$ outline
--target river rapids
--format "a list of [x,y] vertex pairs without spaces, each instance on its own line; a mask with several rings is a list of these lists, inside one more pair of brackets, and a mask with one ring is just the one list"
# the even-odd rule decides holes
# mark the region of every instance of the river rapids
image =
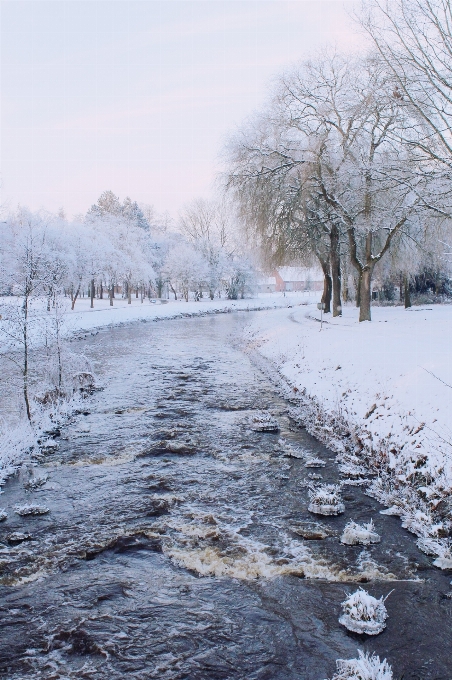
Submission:
[[[358,648],[386,657],[398,679],[445,680],[452,679],[452,607],[450,575],[434,568],[396,517],[378,514],[382,507],[357,485],[342,486],[343,515],[322,517],[308,512],[310,489],[320,482],[335,484],[342,482],[333,455],[288,417],[288,404],[240,347],[246,313],[132,324],[73,341],[73,348],[90,356],[103,389],[84,400],[84,410],[74,415],[53,439],[59,447],[46,452],[39,464],[28,465],[5,485],[0,501],[9,516],[0,525],[0,674],[2,678],[174,680],[238,679],[255,680],[322,680],[334,674],[336,658],[354,658]],[[342,601],[362,584],[375,597],[387,596],[388,628],[374,639],[350,633],[338,623]],[[382,541],[371,545],[343,545],[339,539],[347,522],[369,523],[371,518]],[[49,512],[21,516],[14,509],[32,504]],[[258,422],[276,423],[277,427],[256,428]]]

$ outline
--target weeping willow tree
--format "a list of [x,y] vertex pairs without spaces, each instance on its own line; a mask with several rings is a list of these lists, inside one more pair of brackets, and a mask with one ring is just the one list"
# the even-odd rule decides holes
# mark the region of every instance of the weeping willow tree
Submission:
[[226,190],[232,194],[238,206],[242,223],[253,246],[259,251],[264,264],[268,270],[281,265],[296,264],[311,265],[316,257],[324,274],[324,289],[322,299],[325,305],[325,312],[330,312],[333,292],[333,311],[335,315],[341,314],[340,293],[340,259],[339,250],[340,232],[337,220],[332,217],[331,211],[318,194],[312,192],[311,168],[300,155],[300,150],[295,147],[288,150],[280,120],[271,113],[255,119],[245,127],[231,140],[226,150],[228,171],[224,176]]

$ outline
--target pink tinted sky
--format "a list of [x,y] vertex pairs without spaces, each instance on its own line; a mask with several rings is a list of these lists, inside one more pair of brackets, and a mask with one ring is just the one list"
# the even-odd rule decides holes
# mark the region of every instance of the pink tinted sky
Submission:
[[127,195],[175,215],[182,205],[195,197],[209,195],[218,166],[218,157],[227,134],[264,102],[273,74],[327,43],[354,50],[362,41],[348,16],[354,5],[353,0],[97,0],[3,0],[1,8],[2,106],[1,118],[2,202],[12,209],[19,203],[36,210],[42,207],[54,211],[63,206],[69,215],[86,211],[104,189],[112,189],[121,199]]

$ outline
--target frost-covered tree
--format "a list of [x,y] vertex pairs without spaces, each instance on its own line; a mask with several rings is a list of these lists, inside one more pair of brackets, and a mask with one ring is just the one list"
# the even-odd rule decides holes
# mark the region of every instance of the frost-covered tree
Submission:
[[450,0],[363,0],[359,21],[392,78],[394,94],[407,113],[407,122],[402,133],[405,140],[414,147],[420,169],[430,177],[437,175],[450,182],[452,170],[452,139],[450,133],[452,125],[452,8]]
[[[49,257],[45,246],[47,225],[45,216],[33,214],[24,209],[20,209],[13,215],[9,216],[7,220],[0,225],[1,229],[0,239],[2,256],[0,273],[4,289],[8,290],[14,297],[6,312],[2,330],[7,339],[7,348],[11,343],[12,351],[7,353],[7,357],[17,366],[21,375],[21,386],[27,419],[31,422],[30,387],[30,351],[33,341],[32,328],[36,326],[37,320],[32,313],[33,300],[44,292],[45,286],[49,282],[45,265]],[[17,359],[14,350],[20,347],[20,359]]]
[[194,293],[195,297],[199,299],[202,289],[207,277],[208,271],[206,260],[192,245],[181,239],[175,243],[169,251],[165,261],[165,274],[170,288],[176,300],[178,293],[188,302],[190,292]]
[[150,225],[141,208],[136,201],[132,201],[130,197],[126,197],[121,205],[119,198],[110,190],[102,193],[96,204],[93,204],[87,214],[87,219],[92,221],[110,216],[115,216],[123,219],[132,225],[139,227],[147,231],[150,229]]
[[[281,77],[273,94],[272,104],[249,135],[249,125],[232,144],[228,180],[259,233],[278,250],[294,242],[299,244],[300,255],[313,250],[328,235],[330,243],[330,264],[335,260],[332,273],[338,280],[340,270],[338,247],[342,235],[347,237],[350,260],[357,273],[359,285],[360,321],[370,320],[371,283],[374,267],[390,248],[395,236],[408,227],[418,208],[425,203],[425,184],[417,169],[411,146],[405,143],[401,134],[406,117],[391,87],[391,80],[381,61],[372,56],[352,57],[326,53],[293,68]],[[335,314],[340,303],[340,287],[336,285]]]

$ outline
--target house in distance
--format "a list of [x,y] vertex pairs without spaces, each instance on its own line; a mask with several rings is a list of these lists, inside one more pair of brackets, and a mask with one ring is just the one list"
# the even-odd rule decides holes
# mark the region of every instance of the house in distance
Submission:
[[262,276],[258,281],[258,290],[260,293],[279,292],[292,292],[319,291],[323,290],[323,283],[324,279],[322,271],[316,268],[288,266],[283,266],[274,270],[270,276]]

